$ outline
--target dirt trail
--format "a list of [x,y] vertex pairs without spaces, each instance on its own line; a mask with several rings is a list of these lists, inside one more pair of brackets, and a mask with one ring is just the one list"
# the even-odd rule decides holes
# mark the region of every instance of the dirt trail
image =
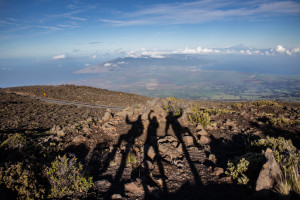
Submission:
[[40,97],[28,95],[27,94],[19,93],[12,92],[12,93],[20,95],[26,97],[35,99],[49,103],[61,105],[72,105],[85,107],[96,108],[108,109],[119,110],[123,110],[126,108],[122,107],[113,106],[101,105],[89,104],[87,103],[77,102],[62,100],[56,99],[52,99]]

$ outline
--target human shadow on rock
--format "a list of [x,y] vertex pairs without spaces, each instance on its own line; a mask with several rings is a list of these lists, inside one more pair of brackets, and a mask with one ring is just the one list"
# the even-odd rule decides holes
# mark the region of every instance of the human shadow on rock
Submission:
[[153,159],[154,159],[158,166],[160,175],[162,179],[163,182],[162,189],[163,194],[166,194],[168,191],[167,184],[166,186],[166,181],[167,177],[165,175],[164,169],[162,161],[162,158],[159,152],[157,141],[157,130],[159,126],[156,115],[151,118],[151,114],[155,111],[151,110],[148,115],[148,119],[149,123],[147,130],[147,134],[146,139],[144,146],[144,164],[143,162],[145,172],[144,181],[142,182],[145,194],[145,199],[150,199],[151,195],[149,191],[147,186],[150,185],[154,185],[158,186],[152,179],[150,175],[150,171],[148,163],[149,162],[153,161],[152,160],[148,154],[149,154],[150,147],[151,148],[153,148],[155,154]]
[[141,115],[139,115],[137,120],[135,121],[130,121],[128,117],[128,115],[126,115],[126,123],[130,125],[131,125],[131,129],[129,130],[127,134],[120,135],[117,145],[115,145],[113,150],[111,154],[108,157],[106,162],[105,171],[107,170],[110,161],[113,160],[116,155],[117,150],[121,145],[122,142],[127,142],[126,146],[125,151],[121,152],[122,153],[121,162],[111,184],[111,186],[107,192],[105,197],[106,199],[110,199],[112,194],[116,191],[118,191],[118,193],[123,193],[120,195],[124,195],[124,182],[122,181],[121,180],[124,170],[126,166],[126,161],[127,157],[129,154],[130,150],[134,144],[136,139],[143,134],[144,127],[142,122]]
[[165,132],[167,136],[167,134],[170,127],[172,128],[179,142],[182,146],[183,153],[187,161],[194,178],[195,183],[200,185],[201,183],[202,185],[201,180],[197,170],[191,158],[186,145],[183,139],[184,134],[188,134],[188,135],[193,137],[194,144],[198,143],[194,141],[196,141],[196,140],[190,132],[190,130],[186,127],[182,127],[178,120],[182,115],[182,111],[180,115],[176,116],[172,113],[174,112],[169,112],[166,118],[166,128]]

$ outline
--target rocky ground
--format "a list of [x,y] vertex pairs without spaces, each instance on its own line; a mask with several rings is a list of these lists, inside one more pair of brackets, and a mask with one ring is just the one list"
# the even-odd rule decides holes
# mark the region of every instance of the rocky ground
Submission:
[[[224,102],[197,102],[200,106],[210,114],[211,121],[207,127],[189,121],[188,116],[191,111],[190,105],[195,102],[187,101],[179,102],[182,112],[176,116],[165,108],[171,103],[165,99],[154,99],[138,97],[141,101],[133,103],[123,111],[118,112],[110,110],[81,108],[83,107],[53,105],[17,95],[1,92],[1,123],[1,167],[20,161],[30,165],[35,162],[38,167],[49,166],[57,155],[74,154],[82,164],[85,172],[93,178],[93,187],[86,193],[77,193],[62,198],[93,199],[256,199],[260,197],[254,188],[234,184],[233,180],[225,174],[228,161],[246,153],[252,141],[258,138],[264,138],[268,135],[275,137],[283,137],[291,140],[299,150],[300,104],[282,103],[242,102],[238,103]],[[6,146],[2,145],[11,137],[18,132],[23,137],[22,141]],[[2,198],[11,197],[15,195],[1,184]],[[276,198],[276,193],[270,191],[268,198]],[[113,106],[125,106],[114,101]],[[105,103],[106,99],[97,99]]]

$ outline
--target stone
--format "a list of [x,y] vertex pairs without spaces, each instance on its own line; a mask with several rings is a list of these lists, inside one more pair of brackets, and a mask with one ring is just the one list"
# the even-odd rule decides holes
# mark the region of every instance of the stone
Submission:
[[108,188],[112,185],[111,184],[108,180],[100,180],[94,183],[95,187],[99,188],[103,188],[105,190],[110,189]]
[[206,145],[210,143],[211,141],[211,139],[206,136],[201,136],[199,140],[199,143],[202,145]]
[[87,127],[83,127],[82,130],[84,132],[87,134],[91,134],[91,129]]
[[156,154],[154,149],[151,145],[148,150],[147,154],[150,158],[152,160],[155,158]]
[[188,126],[189,122],[188,118],[188,114],[185,112],[184,111],[181,117],[180,117],[178,121],[179,121],[179,123],[183,126]]
[[111,199],[115,200],[120,199],[122,199],[122,196],[119,194],[113,194],[111,197]]
[[158,140],[158,149],[160,153],[160,155],[166,159],[166,160],[171,161],[174,159],[181,157],[182,157],[183,152],[182,149],[182,145],[177,141],[175,137],[171,136],[166,136]]
[[280,181],[283,176],[282,172],[279,165],[276,161],[272,151],[270,148],[268,148],[265,153],[265,158],[266,156],[267,161],[263,166],[261,172],[260,170],[259,176],[256,183],[256,191],[267,190],[272,189],[275,183],[279,181]]
[[196,131],[198,131],[203,130],[203,126],[200,124],[199,123],[196,127]]
[[103,121],[105,122],[109,121],[112,117],[111,113],[107,112],[105,112],[104,116],[102,118]]
[[213,173],[210,174],[217,176],[218,176],[224,173],[224,169],[219,167],[215,167]]
[[142,185],[138,185],[137,183],[133,182],[125,184],[125,190],[130,193],[144,194],[144,190]]
[[197,135],[204,136],[208,136],[209,134],[203,129],[197,131]]
[[153,181],[156,182],[159,187],[162,187],[163,185],[163,179],[162,178],[154,177],[153,176]]
[[84,136],[80,135],[78,136],[77,136],[71,141],[74,143],[83,143],[87,140]]
[[215,165],[217,163],[217,159],[215,155],[214,154],[210,154],[208,158],[208,160],[212,161]]
[[194,146],[194,138],[191,136],[185,136],[181,139],[183,139],[183,141],[187,147],[192,146]]
[[102,129],[105,131],[110,131],[115,132],[116,131],[116,127],[112,124],[108,122],[102,125]]

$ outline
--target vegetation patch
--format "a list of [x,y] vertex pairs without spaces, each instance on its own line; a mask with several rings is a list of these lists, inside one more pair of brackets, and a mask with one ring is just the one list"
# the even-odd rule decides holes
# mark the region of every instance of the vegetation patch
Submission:
[[210,119],[209,113],[204,110],[199,106],[196,103],[195,105],[191,105],[191,111],[188,116],[189,121],[194,124],[200,124],[205,128],[209,125],[211,120]]
[[275,190],[284,195],[288,195],[291,190],[300,195],[300,181],[299,170],[300,154],[297,149],[292,143],[291,140],[286,140],[282,137],[276,138],[267,136],[265,139],[258,139],[251,143],[251,151],[244,155],[235,159],[234,161],[230,161],[228,162],[226,174],[232,177],[237,183],[247,185],[251,187],[256,179],[258,175],[259,171],[256,171],[259,165],[261,166],[262,162],[264,159],[264,154],[267,148],[271,148],[274,156],[278,164],[279,164],[284,175],[282,178],[281,182],[277,183]]
[[258,107],[267,106],[281,108],[283,107],[275,101],[265,100],[259,100],[261,101],[257,101],[250,103],[253,105]]
[[42,186],[38,184],[37,180],[33,172],[30,167],[31,166],[24,166],[20,161],[19,163],[11,165],[7,167],[1,167],[0,170],[0,183],[5,185],[7,189],[11,190],[17,194],[17,199],[43,199],[44,197],[45,190]]
[[286,118],[269,118],[266,123],[273,126],[289,126],[300,125],[300,120],[293,120]]
[[71,155],[69,159],[65,154],[64,156],[58,156],[51,164],[51,166],[46,169],[47,176],[49,180],[51,186],[51,190],[49,194],[49,198],[62,197],[67,195],[71,195],[75,192],[86,192],[93,186],[92,177],[85,177],[82,172],[84,167],[80,164],[82,163],[77,162],[77,158]]
[[182,101],[179,100],[174,97],[169,97],[165,99],[169,100],[168,101],[168,103],[165,107],[164,105],[164,109],[168,112],[172,112],[174,116],[180,116],[182,114],[183,110],[182,105]]
[[17,133],[15,134],[14,134],[10,136],[4,141],[2,143],[0,146],[0,148],[19,148],[25,145],[26,143],[26,137],[20,134],[21,133]]

